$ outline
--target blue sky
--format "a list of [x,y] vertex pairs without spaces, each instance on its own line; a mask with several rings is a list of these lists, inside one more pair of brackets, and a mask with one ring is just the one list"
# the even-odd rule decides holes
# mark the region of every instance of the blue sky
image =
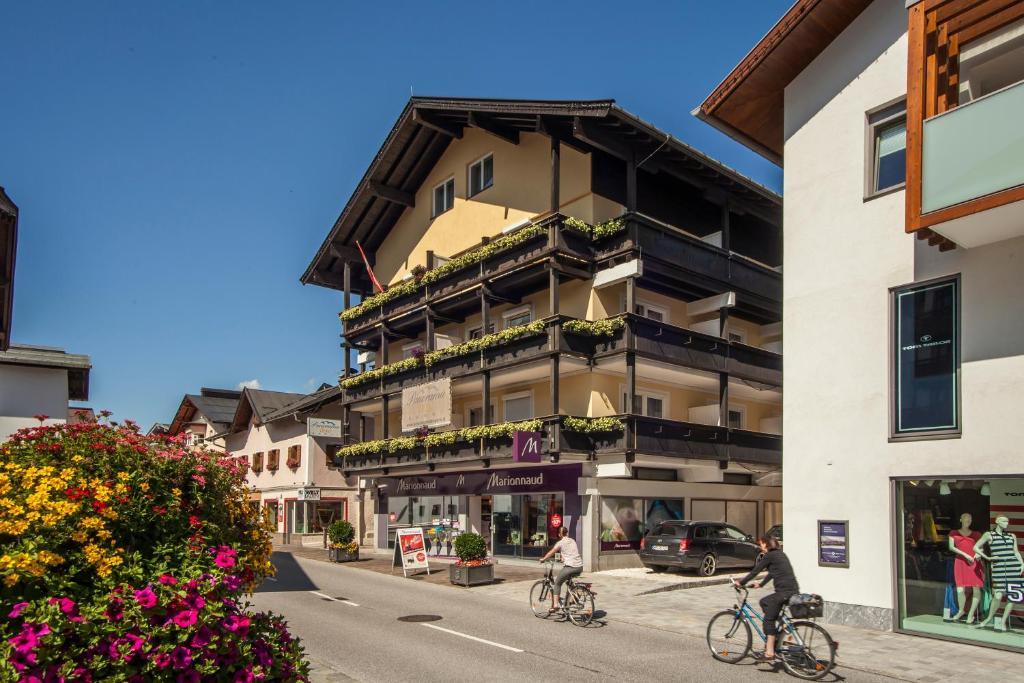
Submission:
[[491,3],[405,2],[133,2],[6,3],[3,10],[0,127],[0,182],[21,209],[13,330],[14,342],[59,346],[93,357],[91,405],[144,424],[169,420],[182,395],[204,386],[232,387],[252,379],[268,390],[309,391],[339,375],[339,293],[297,282],[410,95],[575,99],[611,97],[635,114],[778,190],[781,171],[688,114],[785,11],[789,0],[629,3],[596,1]]

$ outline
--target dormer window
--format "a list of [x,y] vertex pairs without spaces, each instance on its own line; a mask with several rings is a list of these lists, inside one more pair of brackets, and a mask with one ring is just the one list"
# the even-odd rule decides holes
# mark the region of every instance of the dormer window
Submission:
[[454,202],[454,178],[450,178],[433,188],[432,218],[437,216],[453,208]]
[[493,184],[493,155],[489,154],[488,155],[469,166],[469,198],[492,186]]

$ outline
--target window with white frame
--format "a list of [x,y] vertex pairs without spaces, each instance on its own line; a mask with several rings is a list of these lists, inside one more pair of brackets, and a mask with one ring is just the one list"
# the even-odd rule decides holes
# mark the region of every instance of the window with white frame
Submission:
[[868,124],[869,138],[867,186],[865,196],[869,197],[901,187],[905,184],[906,168],[906,107],[904,101],[868,113]]
[[[650,303],[642,300],[635,303],[633,313],[642,317],[661,322],[669,322],[669,313],[666,307]],[[625,311],[626,307],[625,296],[622,296],[620,302],[620,309]]]
[[471,197],[479,193],[493,185],[493,155],[489,154],[469,166],[469,181],[468,179],[469,192],[468,196]]
[[626,407],[628,403],[628,394],[623,386],[621,390],[622,399],[620,405],[623,413],[631,413],[650,417],[663,418],[667,416],[668,401],[666,395],[644,390],[638,390],[635,395],[632,410],[627,410]]
[[513,394],[508,395],[503,398],[504,421],[519,421],[531,419],[533,415],[532,393],[528,392]]
[[[482,324],[467,328],[467,339],[478,339],[484,336]],[[492,334],[495,330],[494,323],[489,323],[487,329],[487,334]]]
[[523,306],[518,308],[512,309],[503,313],[504,329],[521,325],[528,324],[532,319],[532,311],[530,306]]
[[433,188],[432,217],[436,217],[454,207],[454,178],[450,178]]

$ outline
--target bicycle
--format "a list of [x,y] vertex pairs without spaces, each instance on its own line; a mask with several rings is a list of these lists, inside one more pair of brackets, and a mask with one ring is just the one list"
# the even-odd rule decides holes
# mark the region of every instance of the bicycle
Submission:
[[566,590],[565,596],[561,601],[561,609],[554,608],[554,560],[549,560],[544,564],[548,565],[544,579],[535,582],[530,590],[530,604],[535,617],[547,619],[556,613],[568,618],[574,625],[584,627],[590,624],[594,615],[596,593],[591,589],[592,583],[578,582],[571,576],[564,583]]
[[[789,674],[805,680],[820,680],[835,667],[835,656],[838,645],[824,628],[812,621],[791,619],[786,605],[780,614],[779,621],[781,626],[777,637],[776,654]],[[751,626],[764,643],[767,639],[761,628],[763,617],[748,602],[749,590],[744,587],[733,586],[737,593],[743,592],[743,600],[731,610],[723,610],[712,617],[707,628],[706,639],[713,657],[717,660],[732,664],[738,663],[750,653],[752,642]]]

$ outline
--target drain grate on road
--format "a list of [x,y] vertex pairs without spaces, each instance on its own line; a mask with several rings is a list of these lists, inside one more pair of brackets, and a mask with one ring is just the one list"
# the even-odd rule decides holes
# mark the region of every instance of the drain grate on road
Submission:
[[399,617],[396,619],[401,622],[406,622],[417,623],[438,621],[442,619],[441,615],[421,614],[410,615]]

